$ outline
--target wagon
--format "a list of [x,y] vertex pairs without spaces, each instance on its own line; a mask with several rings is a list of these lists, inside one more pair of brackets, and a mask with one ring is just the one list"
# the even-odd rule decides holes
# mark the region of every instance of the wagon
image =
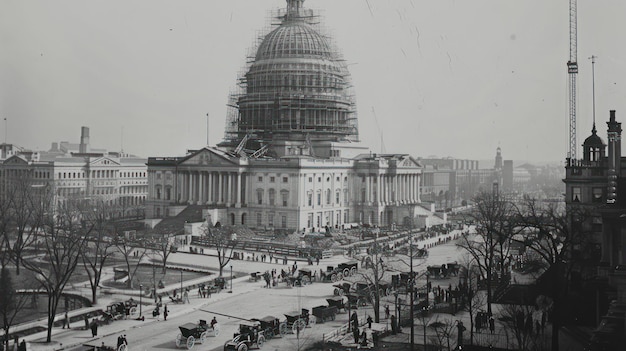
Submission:
[[107,306],[106,310],[103,314],[101,318],[101,323],[108,324],[112,321],[127,318],[125,317],[135,318],[139,317],[139,313],[137,303],[135,303],[133,299],[129,299],[128,301],[122,302],[113,303]]
[[261,279],[262,275],[262,273],[260,272],[252,272],[251,271],[249,280],[252,281],[256,282]]
[[326,301],[328,302],[329,306],[336,307],[338,312],[341,308],[342,309],[346,312],[347,308],[343,297],[339,296],[335,296],[337,297],[327,298]]
[[177,347],[180,347],[184,345],[189,349],[193,348],[196,342],[204,343],[206,339],[209,335],[218,336],[220,331],[219,324],[215,324],[213,328],[208,325],[205,320],[200,320],[200,323],[197,324],[193,323],[189,323],[179,326],[180,333],[176,336],[175,342]]
[[302,268],[298,270],[298,276],[301,280],[303,284],[311,284],[313,281],[314,280],[313,273],[310,269],[306,268]]
[[342,273],[344,277],[353,276],[357,273],[358,267],[358,261],[354,260],[353,260],[342,263],[340,263],[336,269]]
[[[264,333],[265,338],[268,340],[272,339],[274,336],[278,336],[282,337],[280,329],[281,323],[279,319],[273,316],[268,316],[258,319],[251,319],[254,321],[259,321],[261,329]],[[285,323],[287,322],[282,322]]]
[[351,284],[346,282],[342,283],[333,285],[334,289],[333,292],[334,296],[342,296],[346,294],[350,293]]
[[250,349],[255,347],[261,349],[265,341],[264,331],[261,328],[260,322],[255,321],[253,322],[247,322],[240,324],[239,332],[235,334],[232,340],[228,341],[224,344],[224,351],[247,351]]
[[357,309],[359,305],[360,306],[364,306],[367,304],[367,300],[366,296],[359,294],[351,293],[345,295],[348,299],[348,307],[352,309]]
[[316,323],[315,318],[309,318],[309,309],[302,309],[301,312],[297,312],[285,313],[286,321],[285,323],[281,323],[280,328],[280,333],[284,335],[290,331],[295,334],[296,334],[302,331],[308,326],[312,326]]
[[312,308],[312,315],[317,318],[317,322],[323,323],[324,322],[328,320],[335,320],[335,317],[337,313],[338,309],[336,306],[318,306]]
[[103,344],[99,346],[90,345],[88,344],[83,344],[82,347],[76,350],[83,351],[127,351],[129,350],[128,346],[124,344],[117,347],[110,346]]

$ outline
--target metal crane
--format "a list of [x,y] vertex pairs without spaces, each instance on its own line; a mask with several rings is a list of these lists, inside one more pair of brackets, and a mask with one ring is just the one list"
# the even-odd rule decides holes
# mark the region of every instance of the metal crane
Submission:
[[576,86],[578,70],[577,57],[577,0],[570,0],[569,7],[569,33],[570,37],[569,50],[569,60],[567,63],[567,68],[569,77],[568,82],[569,108],[569,147],[568,158],[574,160],[575,160],[577,155],[576,151],[577,145],[576,116]]

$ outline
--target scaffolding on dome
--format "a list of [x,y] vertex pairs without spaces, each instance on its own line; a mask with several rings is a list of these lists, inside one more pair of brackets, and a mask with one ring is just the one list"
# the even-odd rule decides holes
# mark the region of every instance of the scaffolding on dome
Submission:
[[[308,142],[315,141],[358,141],[358,125],[355,99],[350,75],[346,63],[328,35],[321,34],[326,32],[315,10],[300,8],[302,1],[288,1],[288,9],[273,10],[270,14],[269,25],[261,31],[249,52],[247,62],[240,72],[236,88],[230,92],[227,107],[227,118],[223,146],[236,147],[239,153],[243,150],[253,157],[261,157],[266,153],[267,147],[273,140],[287,140]],[[290,8],[294,3],[298,3],[297,8]]]

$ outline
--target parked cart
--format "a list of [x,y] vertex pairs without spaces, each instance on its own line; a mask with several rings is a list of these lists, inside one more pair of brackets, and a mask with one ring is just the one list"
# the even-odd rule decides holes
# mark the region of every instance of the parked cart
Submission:
[[180,347],[184,345],[189,349],[193,348],[196,342],[202,343],[203,344],[208,336],[218,336],[220,331],[219,324],[215,324],[212,328],[207,324],[205,320],[201,320],[198,324],[193,323],[189,323],[179,326],[180,333],[176,336],[175,342],[177,347]]
[[[279,319],[273,316],[268,316],[258,319],[253,319],[253,321],[258,321],[266,339],[269,340],[276,336],[281,337],[283,336],[280,330],[281,323]],[[287,322],[282,322],[285,323]]]
[[312,309],[312,315],[317,318],[316,321],[320,323],[322,323],[328,320],[335,320],[336,315],[339,309],[335,306],[318,306],[313,308]]
[[345,303],[345,298],[341,296],[335,296],[337,297],[327,298],[326,301],[328,302],[329,306],[336,307],[338,312],[342,309],[345,311],[343,312],[347,311],[347,307]]

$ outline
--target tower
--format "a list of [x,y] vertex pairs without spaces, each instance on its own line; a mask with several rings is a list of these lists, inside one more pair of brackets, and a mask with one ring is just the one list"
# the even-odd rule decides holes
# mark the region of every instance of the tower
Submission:
[[569,109],[569,147],[568,158],[575,160],[577,157],[576,147],[577,149],[576,112],[576,83],[578,70],[577,59],[577,0],[570,0],[569,13],[569,32],[570,36],[569,51],[569,61],[567,62],[568,76],[569,74],[568,85]]
[[498,170],[502,169],[503,165],[503,162],[501,153],[501,149],[499,146],[497,149],[497,153],[496,153],[494,169]]

